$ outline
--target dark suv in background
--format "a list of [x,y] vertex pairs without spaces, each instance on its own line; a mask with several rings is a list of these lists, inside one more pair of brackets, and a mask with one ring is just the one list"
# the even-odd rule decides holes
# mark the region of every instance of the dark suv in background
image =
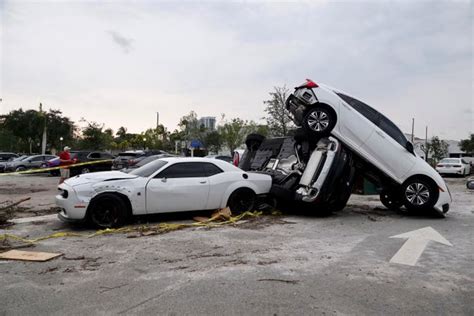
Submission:
[[[96,163],[78,166],[71,165],[70,170],[71,177],[72,176],[85,173],[101,171],[110,171],[112,166],[112,161],[115,157],[111,154],[106,152],[96,151],[71,151],[70,153],[72,161],[74,159],[76,164],[87,162],[98,162]],[[51,161],[47,164],[50,168],[58,165]],[[59,175],[59,170],[52,170],[50,173],[53,175]]]
[[119,153],[117,157],[113,160],[112,170],[116,170],[127,169],[135,165],[144,159],[150,156],[157,155],[170,155],[166,152],[161,150],[147,150],[143,151],[139,150],[137,151],[127,151]]

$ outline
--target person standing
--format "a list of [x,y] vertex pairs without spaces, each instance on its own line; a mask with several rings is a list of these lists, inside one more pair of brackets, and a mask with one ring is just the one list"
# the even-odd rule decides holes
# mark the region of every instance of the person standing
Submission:
[[70,177],[70,170],[68,166],[72,163],[74,162],[71,160],[70,151],[71,147],[65,146],[63,151],[61,152],[59,156],[61,169],[60,170],[60,179],[59,184],[63,183],[66,179]]

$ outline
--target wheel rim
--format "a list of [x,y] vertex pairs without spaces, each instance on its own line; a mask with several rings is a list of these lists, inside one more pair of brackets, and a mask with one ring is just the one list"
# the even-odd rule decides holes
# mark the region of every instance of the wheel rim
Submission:
[[314,131],[319,132],[326,130],[329,125],[330,121],[329,116],[326,112],[320,110],[316,110],[309,114],[307,121],[309,128]]
[[422,183],[415,183],[411,184],[406,188],[405,195],[407,199],[412,205],[419,206],[426,204],[429,201],[430,197],[430,191],[428,187],[424,184]]
[[106,199],[108,200],[98,201],[94,207],[92,214],[92,219],[94,223],[102,227],[106,227],[108,228],[112,227],[116,224],[118,220],[117,215],[117,207],[113,201]]
[[254,199],[252,195],[243,192],[239,193],[234,197],[233,202],[230,209],[234,208],[233,211],[236,212],[243,212],[248,211],[252,208],[254,203]]

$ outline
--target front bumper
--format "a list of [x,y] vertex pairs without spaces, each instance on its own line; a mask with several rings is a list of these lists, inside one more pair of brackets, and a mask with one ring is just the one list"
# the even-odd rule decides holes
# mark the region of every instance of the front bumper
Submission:
[[[63,183],[57,187],[61,191],[55,198],[56,205],[60,208],[60,212],[58,214],[58,218],[63,221],[68,222],[77,222],[84,221],[86,218],[87,208],[89,203],[83,201],[78,199],[77,195],[73,188],[65,183]],[[67,195],[63,194],[63,191],[67,191]]]
[[434,209],[440,216],[444,217],[445,215],[449,210],[452,199],[451,195],[448,188],[448,191],[440,191],[439,194],[438,200],[434,207],[433,206]]

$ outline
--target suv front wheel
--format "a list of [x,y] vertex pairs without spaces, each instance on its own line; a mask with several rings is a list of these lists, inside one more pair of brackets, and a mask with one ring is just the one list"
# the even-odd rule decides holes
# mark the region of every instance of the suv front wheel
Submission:
[[413,211],[423,211],[431,209],[435,204],[438,198],[439,193],[436,186],[424,179],[420,178],[414,178],[408,180],[402,187],[402,197],[403,203],[408,210]]

